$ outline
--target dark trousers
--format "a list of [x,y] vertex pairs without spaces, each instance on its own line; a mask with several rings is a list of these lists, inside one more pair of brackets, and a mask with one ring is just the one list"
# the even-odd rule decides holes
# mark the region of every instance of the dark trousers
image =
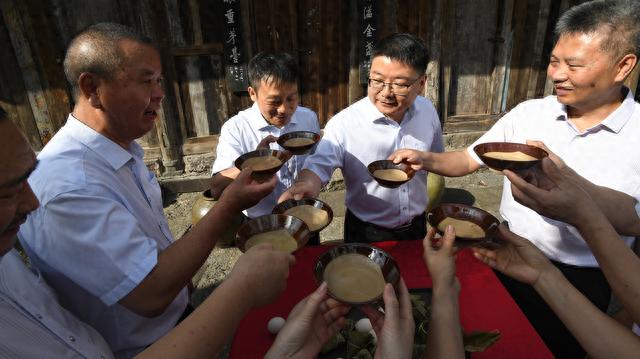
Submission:
[[425,213],[414,217],[412,221],[406,225],[398,228],[391,229],[383,227],[367,222],[363,221],[354,215],[347,209],[345,217],[344,232],[344,243],[351,243],[355,242],[364,243],[368,243],[393,240],[413,240],[425,238],[426,233],[426,217]]
[[[563,359],[583,359],[586,353],[570,332],[545,302],[530,285],[524,284],[508,277],[496,271],[496,274],[547,346],[556,358]],[[600,268],[578,267],[552,261],[552,262],[576,288],[596,306],[602,311],[606,311],[610,300],[611,290]]]

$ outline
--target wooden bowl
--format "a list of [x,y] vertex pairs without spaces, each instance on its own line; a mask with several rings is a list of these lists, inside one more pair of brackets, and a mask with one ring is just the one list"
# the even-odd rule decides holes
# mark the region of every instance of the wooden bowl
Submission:
[[[277,143],[282,147],[290,152],[295,155],[300,155],[305,154],[310,151],[313,147],[320,139],[320,135],[316,133],[309,131],[294,131],[282,135],[278,138]],[[296,139],[309,140],[314,141],[307,144],[300,145],[292,144],[291,141],[295,142]]]
[[[532,167],[539,163],[545,157],[549,154],[544,150],[538,147],[520,143],[500,142],[491,142],[476,145],[474,148],[475,152],[486,165],[492,169],[499,171],[506,169],[512,170],[513,171],[524,170]],[[501,152],[503,153],[516,152],[518,151],[535,158],[534,160],[515,160],[499,159],[487,156],[484,154],[491,152]]]
[[[330,262],[339,257],[348,254],[356,254],[364,256],[368,258],[379,266],[383,275],[385,282],[390,283],[396,288],[400,278],[399,268],[394,258],[384,251],[378,248],[366,244],[356,243],[349,243],[336,246],[322,254],[318,258],[315,263],[314,270],[315,281],[320,285],[324,280],[324,272]],[[328,294],[332,297],[344,303],[354,305],[377,304],[383,304],[382,297],[382,292],[377,296],[366,301],[356,302],[346,301],[332,293],[330,283],[328,283]]]
[[445,218],[452,218],[467,221],[477,225],[484,231],[485,236],[481,238],[468,238],[460,236],[456,233],[455,245],[460,248],[471,247],[496,248],[502,244],[502,240],[497,235],[497,229],[500,223],[498,219],[491,214],[479,208],[461,204],[449,203],[444,203],[435,207],[431,212],[427,214],[427,219],[430,225],[435,228],[439,234],[443,235],[443,231],[437,227]]
[[[410,166],[404,163],[395,164],[390,160],[379,160],[371,163],[367,166],[367,168],[371,176],[382,186],[389,188],[396,188],[412,179],[415,173]],[[399,170],[407,174],[406,179],[398,181],[380,178],[373,174],[378,170],[387,170],[390,169]]]
[[321,227],[314,231],[310,229],[311,232],[319,232],[326,227],[332,222],[333,218],[333,212],[330,206],[324,202],[318,199],[308,198],[304,198],[299,200],[291,199],[282,202],[278,204],[273,208],[272,213],[275,214],[287,214],[286,212],[292,208],[303,205],[308,205],[326,211],[328,216],[328,221]]
[[247,160],[254,158],[266,157],[264,158],[273,157],[279,160],[280,164],[276,166],[270,166],[267,168],[254,169],[251,175],[252,178],[258,181],[264,181],[268,180],[276,173],[277,173],[284,163],[288,160],[288,156],[282,151],[267,149],[259,149],[243,154],[237,158],[234,163],[237,168],[241,170],[247,165]]
[[236,235],[236,245],[243,253],[247,250],[245,246],[249,239],[258,234],[281,229],[286,229],[297,242],[297,246],[296,250],[304,246],[309,239],[311,233],[305,223],[297,217],[279,214],[268,214],[252,219],[241,225]]

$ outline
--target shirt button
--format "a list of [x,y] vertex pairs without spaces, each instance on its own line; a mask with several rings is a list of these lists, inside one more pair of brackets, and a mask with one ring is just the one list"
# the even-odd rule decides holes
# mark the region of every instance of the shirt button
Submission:
[[39,314],[36,314],[36,318],[39,320],[42,320],[43,318],[43,316]]
[[74,342],[76,341],[74,340],[76,340],[74,336],[70,336],[68,337],[69,341]]

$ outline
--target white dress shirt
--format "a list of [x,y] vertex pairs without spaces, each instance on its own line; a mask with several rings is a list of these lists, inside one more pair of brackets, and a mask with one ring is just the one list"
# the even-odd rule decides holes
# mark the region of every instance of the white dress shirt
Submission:
[[[271,125],[265,120],[260,111],[258,106],[255,102],[252,107],[242,111],[224,123],[222,127],[217,148],[216,158],[212,167],[212,175],[226,169],[234,167],[234,161],[243,154],[256,150],[257,145],[266,137],[270,135],[277,137],[289,132],[298,131],[310,131],[316,133],[320,133],[319,123],[316,114],[312,111],[302,106],[298,106],[289,123],[281,128]],[[278,180],[274,191],[264,198],[258,204],[243,212],[249,217],[252,218],[271,213],[280,195],[293,184],[294,180],[308,155],[295,155],[285,163],[276,175]],[[270,145],[270,149],[284,150],[274,141]]]
[[101,333],[117,357],[131,357],[162,336],[174,326],[188,304],[187,288],[183,289],[162,315],[152,318],[139,316],[117,303],[138,285],[156,265],[159,252],[168,247],[173,241],[163,210],[159,185],[155,177],[146,167],[142,158],[143,152],[138,144],[132,142],[129,152],[71,116],[65,124],[38,155],[39,165],[28,180],[42,205],[28,217],[19,234],[20,240],[33,262],[42,272],[47,281],[57,292],[62,305]]
[[16,251],[13,250],[0,258],[0,358],[113,358],[112,353],[104,339],[92,328],[79,320],[69,312],[60,306],[53,292],[47,285],[36,269],[32,273],[24,264]]
[[[638,199],[640,194],[640,105],[634,101],[633,95],[630,90],[622,104],[599,124],[581,132],[568,120],[565,106],[558,102],[555,96],[527,101],[517,106],[498,121],[491,129],[468,148],[468,152],[478,163],[482,163],[472,149],[477,144],[491,142],[509,142],[524,143],[528,140],[538,140],[544,142],[549,149],[560,157],[571,168],[583,177],[595,184],[623,192]],[[532,210],[516,202],[512,196],[510,183],[505,176],[500,211],[513,232],[531,241],[551,259],[567,264],[588,267],[597,267],[598,263],[575,227],[541,216]],[[622,236],[621,239],[629,245],[633,243],[633,237]]]
[[324,135],[313,154],[306,161],[304,167],[318,175],[324,185],[328,182],[335,168],[341,168],[346,186],[346,206],[358,219],[388,228],[395,228],[408,223],[416,216],[424,212],[428,204],[426,188],[426,172],[420,171],[410,181],[394,189],[382,187],[373,179],[367,169],[368,164],[377,160],[387,159],[394,151],[403,148],[409,148],[423,151],[442,152],[443,148],[442,132],[436,110],[426,98],[418,96],[400,123],[386,117],[378,111],[368,97],[363,98],[337,114],[325,126]]

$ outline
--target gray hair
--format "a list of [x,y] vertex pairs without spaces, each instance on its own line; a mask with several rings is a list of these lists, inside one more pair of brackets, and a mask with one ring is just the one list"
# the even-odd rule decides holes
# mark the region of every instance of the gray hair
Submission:
[[123,54],[119,47],[119,42],[123,40],[131,40],[140,43],[147,44],[153,47],[151,39],[138,33],[133,29],[123,25],[114,23],[98,23],[87,28],[78,34],[71,42],[67,49],[63,65],[66,78],[72,87],[75,96],[79,94],[79,87],[78,80],[81,74],[86,72],[93,73],[101,77],[108,79],[112,79],[125,59]]
[[578,5],[571,8],[562,14],[555,27],[556,42],[562,35],[579,34],[593,34],[597,32],[604,36],[600,49],[611,54],[614,59],[618,59],[627,54],[640,55],[640,22],[638,18],[640,14],[640,0],[595,0]]

